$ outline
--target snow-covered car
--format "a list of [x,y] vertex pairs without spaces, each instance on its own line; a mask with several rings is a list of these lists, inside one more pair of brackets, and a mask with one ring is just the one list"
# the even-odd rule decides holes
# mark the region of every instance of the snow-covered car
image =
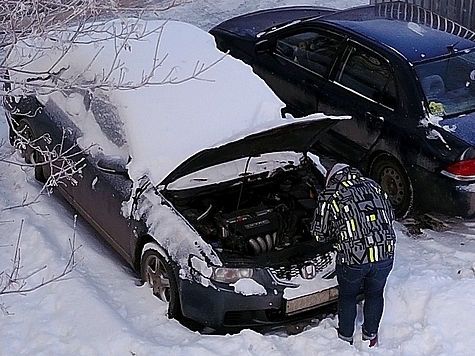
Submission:
[[[215,330],[281,324],[313,315],[335,303],[338,293],[334,270],[334,254],[329,244],[317,245],[308,230],[315,208],[315,196],[321,188],[323,177],[318,157],[307,153],[321,133],[339,121],[320,115],[299,119],[281,116],[282,103],[247,66],[217,50],[212,36],[190,25],[177,22],[137,21],[128,24],[121,20],[98,24],[88,33],[61,33],[62,38],[28,39],[14,46],[8,59],[10,67],[6,88],[9,92],[3,103],[10,127],[12,143],[20,147],[27,162],[33,164],[36,178],[59,191],[140,275],[158,297],[168,303],[169,317],[186,317]],[[36,94],[25,94],[25,82],[34,83]]]

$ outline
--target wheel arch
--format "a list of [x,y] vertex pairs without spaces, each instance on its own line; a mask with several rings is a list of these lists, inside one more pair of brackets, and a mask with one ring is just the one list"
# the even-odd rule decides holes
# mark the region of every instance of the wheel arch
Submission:
[[384,158],[395,161],[404,171],[407,177],[410,178],[409,173],[402,162],[401,156],[395,154],[383,149],[379,149],[372,152],[365,161],[364,168],[364,173],[369,176],[373,167],[374,167],[375,162],[379,160]]
[[[160,245],[158,241],[148,234],[140,238],[136,251],[136,260],[137,270],[143,283],[147,283],[143,276],[143,273],[141,264],[142,260],[145,255],[143,252],[146,252],[152,250],[158,253],[159,256],[163,257],[165,265],[164,267],[168,277],[169,282],[170,300],[168,301],[168,318],[179,318],[183,315],[182,306],[182,295],[179,284],[179,277],[178,272],[176,269],[176,264],[170,257],[166,250]],[[164,301],[161,297],[158,297]]]
[[395,207],[396,216],[399,218],[403,218],[409,214],[414,207],[414,183],[408,171],[404,165],[399,158],[392,154],[386,151],[379,151],[373,152],[369,159],[365,169],[367,176],[375,180],[379,184],[381,184],[383,189],[385,188],[381,183],[374,175],[373,171],[378,164],[385,161],[393,163],[396,168],[400,170],[404,176],[403,179],[407,181],[408,185],[407,187],[409,195],[408,202],[403,204],[407,204],[407,208],[401,211]]
[[140,237],[137,241],[135,250],[134,261],[134,267],[136,271],[140,272],[140,265],[144,247],[148,244],[155,244],[156,246],[155,250],[161,254],[168,262],[170,259],[167,252],[166,251],[159,243],[159,242],[150,235],[149,234],[145,234]]

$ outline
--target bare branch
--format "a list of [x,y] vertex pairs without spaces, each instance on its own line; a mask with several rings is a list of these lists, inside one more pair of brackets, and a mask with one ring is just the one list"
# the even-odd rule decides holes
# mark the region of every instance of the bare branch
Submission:
[[[7,37],[3,42],[7,52],[4,57],[0,56],[0,72],[9,72],[9,77],[0,76],[0,82],[5,83],[4,94],[19,95],[34,95],[39,92],[46,94],[58,91],[65,92],[83,90],[90,92],[98,90],[108,91],[113,90],[134,90],[143,86],[152,85],[179,84],[193,79],[213,81],[203,77],[204,73],[218,63],[222,59],[210,64],[197,62],[194,72],[183,77],[178,77],[178,67],[174,67],[160,77],[156,75],[169,55],[165,54],[159,59],[159,47],[163,25],[157,28],[149,28],[143,25],[143,18],[189,2],[189,0],[27,0],[7,0],[0,8],[0,33]],[[158,34],[153,57],[149,69],[143,69],[142,78],[137,81],[128,80],[126,76],[127,69],[120,57],[121,53],[129,50],[131,41],[142,41],[154,33]],[[96,53],[91,53],[90,61],[82,73],[70,74],[72,77],[63,76],[69,67],[56,67],[76,45],[93,44],[97,43]],[[103,49],[100,42],[108,39],[115,41],[115,52],[109,67],[86,81],[83,75],[97,60]],[[39,60],[53,49],[60,54],[48,68],[40,72],[36,72],[26,69],[32,62]],[[121,18],[122,27],[115,25],[105,26],[104,20],[111,17]],[[19,52],[14,55],[19,58],[18,63],[6,62],[5,58],[10,58],[15,48]],[[22,44],[19,48],[11,44]],[[6,14],[14,12],[11,18]],[[21,78],[27,79],[16,79],[17,75]]]
[[[40,273],[48,269],[48,265],[44,265],[24,275],[20,273],[23,267],[21,264],[21,240],[24,222],[22,219],[19,233],[16,241],[15,250],[11,270],[0,272],[0,295],[17,294],[21,294],[22,295],[30,293],[50,284],[63,280],[71,273],[77,264],[75,260],[75,254],[80,247],[76,246],[77,215],[74,219],[73,235],[69,240],[70,252],[68,260],[63,269],[59,274],[46,278],[42,278],[40,282],[29,286],[27,282]],[[4,311],[6,310],[4,306],[0,304],[0,309]]]

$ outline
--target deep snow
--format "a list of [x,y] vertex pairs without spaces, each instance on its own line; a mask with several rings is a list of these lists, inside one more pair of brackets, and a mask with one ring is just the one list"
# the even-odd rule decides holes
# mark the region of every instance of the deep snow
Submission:
[[[39,203],[20,209],[5,209],[20,203],[25,199],[33,199],[42,187],[33,180],[31,171],[24,171],[14,164],[0,163],[0,210],[0,271],[10,269],[20,225],[24,221],[21,243],[22,268],[20,274],[26,276],[45,265],[47,269],[28,280],[28,285],[34,285],[43,279],[62,272],[70,253],[70,240],[75,236],[76,246],[81,246],[76,254],[77,267],[63,281],[49,285],[25,295],[0,295],[0,355],[257,355],[374,355],[472,355],[475,348],[475,340],[472,336],[475,324],[475,221],[454,220],[443,232],[425,230],[418,236],[409,235],[401,224],[396,225],[398,239],[395,267],[389,279],[386,291],[386,307],[381,326],[379,347],[370,350],[360,341],[360,329],[357,327],[355,346],[350,346],[336,338],[337,317],[329,317],[321,321],[315,320],[301,334],[289,336],[282,331],[263,335],[246,329],[235,335],[217,336],[201,335],[166,317],[166,306],[152,295],[149,289],[138,285],[138,278],[126,265],[98,236],[92,229],[80,219],[75,230],[75,212],[58,197],[41,196]],[[179,20],[186,20],[206,29],[230,16],[257,9],[291,4],[314,3],[318,5],[342,8],[367,2],[354,0],[305,2],[301,1],[257,0],[196,0],[182,8],[170,11],[169,16]],[[8,137],[5,120],[0,120],[0,138],[5,141]],[[11,148],[5,143],[0,152],[8,152]],[[16,153],[11,160],[22,162]]]

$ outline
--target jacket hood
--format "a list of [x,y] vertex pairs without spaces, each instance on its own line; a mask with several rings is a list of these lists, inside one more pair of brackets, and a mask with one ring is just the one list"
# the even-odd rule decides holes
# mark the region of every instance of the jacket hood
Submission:
[[349,180],[358,178],[362,177],[361,172],[357,169],[346,164],[338,163],[337,162],[327,174],[326,183],[326,187],[336,185],[340,183],[344,180]]

